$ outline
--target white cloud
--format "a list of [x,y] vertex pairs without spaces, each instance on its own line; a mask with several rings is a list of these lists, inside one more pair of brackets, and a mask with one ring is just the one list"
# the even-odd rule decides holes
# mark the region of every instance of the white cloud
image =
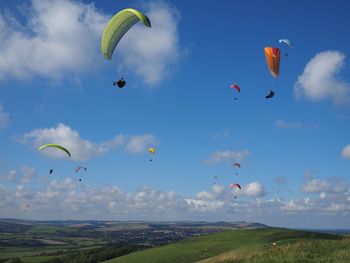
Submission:
[[348,159],[350,160],[350,144],[346,146],[343,148],[343,149],[341,154],[343,158]]
[[282,184],[286,183],[287,180],[286,179],[284,176],[278,176],[273,178],[275,183],[278,184]]
[[158,84],[164,77],[170,73],[176,64],[180,56],[178,29],[178,24],[179,16],[175,7],[162,2],[151,2],[146,5],[145,14],[151,19],[152,28],[146,28],[140,24],[135,25],[124,37],[119,44],[118,48],[115,52],[114,56],[121,55],[121,68],[125,68],[135,73],[143,79],[146,84],[151,85]]
[[157,143],[157,141],[153,134],[144,134],[146,135],[134,136],[130,136],[130,137],[124,149],[128,152],[133,154],[137,154],[145,152],[146,148],[150,146]]
[[310,123],[294,122],[289,122],[282,119],[279,119],[275,121],[275,125],[277,128],[286,129],[301,129],[299,128],[310,129],[315,128],[318,126],[315,124]]
[[224,129],[223,131],[214,133],[212,136],[212,137],[214,140],[221,139],[225,139],[229,137],[230,135],[230,130],[228,129]]
[[0,103],[0,131],[4,129],[8,124],[9,122],[9,113],[5,112],[4,108]]
[[13,15],[0,13],[0,40],[1,44],[0,51],[0,78],[14,77],[19,78],[25,78],[34,75],[45,76],[51,78],[59,78],[64,73],[77,73],[96,66],[97,58],[101,56],[99,53],[99,42],[100,36],[107,19],[105,15],[97,11],[93,4],[83,4],[77,1],[61,0],[32,0],[31,5],[28,10],[22,10],[23,20],[25,24],[21,25]]
[[313,171],[306,171],[304,174],[304,179],[309,180],[310,180],[314,179],[315,175],[315,172]]
[[340,104],[349,102],[350,84],[343,81],[338,77],[338,74],[345,64],[345,55],[337,51],[325,51],[319,53],[309,61],[305,68],[303,73],[299,77],[294,87],[294,91],[297,98],[305,97],[313,101],[319,101],[324,99],[331,98],[335,104]]
[[[36,129],[21,136],[17,136],[17,140],[22,143],[30,143],[36,148],[47,143],[53,143],[61,145],[69,149],[73,160],[86,160],[96,156],[104,154],[116,147],[123,147],[127,153],[137,154],[145,152],[149,142],[150,143],[157,143],[156,137],[152,134],[138,135],[126,135],[118,134],[111,140],[101,143],[95,143],[80,137],[79,133],[68,126],[61,123],[55,127],[39,129]],[[62,151],[58,151],[54,149],[44,149],[40,153],[53,158],[67,158],[66,154]]]
[[241,191],[239,191],[239,195],[243,195],[251,197],[260,197],[264,195],[265,195],[265,190],[261,183],[256,181],[257,182],[253,182],[247,185],[243,186]]
[[247,150],[235,151],[229,150],[226,150],[222,151],[217,151],[213,153],[210,157],[210,158],[205,161],[206,164],[214,164],[222,162],[243,162],[246,157],[249,156],[250,152]]
[[332,177],[334,178],[331,178],[326,181],[318,179],[314,179],[308,182],[302,186],[302,191],[306,193],[345,193],[348,189],[349,191],[349,185],[345,180],[338,178]]
[[341,204],[336,204],[332,203],[330,206],[326,207],[323,209],[324,211],[333,212],[337,212],[350,211],[350,207],[349,205]]
[[292,198],[287,200],[276,198],[255,198],[263,192],[256,181],[242,188],[246,197],[240,195],[234,200],[232,190],[227,186],[214,185],[209,191],[201,191],[193,196],[182,196],[173,191],[162,191],[144,186],[134,192],[126,192],[115,186],[106,186],[92,187],[83,183],[79,183],[71,178],[61,180],[54,180],[47,184],[36,184],[34,189],[21,185],[15,188],[0,186],[0,208],[2,212],[10,217],[23,217],[22,204],[30,204],[28,212],[32,218],[41,219],[76,219],[125,220],[189,220],[208,219],[217,221],[222,220],[234,220],[239,221],[248,219],[256,221],[260,218],[276,218],[286,217],[286,219],[291,215],[303,216],[338,215],[347,219],[350,215],[349,195],[337,194],[332,199],[326,198]]
[[20,181],[22,184],[26,184],[31,183],[36,174],[36,172],[34,168],[28,165],[22,165],[20,169],[22,176],[20,180]]
[[15,181],[17,176],[17,174],[16,170],[12,170],[8,171],[4,176],[4,179],[10,181]]
[[196,196],[197,199],[206,200],[214,200],[223,195],[225,191],[225,187],[221,185],[217,185],[217,184],[212,186],[212,190],[211,192],[205,191],[198,192]]
[[294,129],[303,127],[303,124],[298,122],[288,122],[281,119],[279,119],[275,121],[275,125],[277,128],[290,129]]
[[288,202],[286,203],[282,206],[282,210],[291,211],[295,212],[298,211],[305,211],[310,209],[309,205],[308,207],[309,201],[309,199],[307,198],[299,200],[297,200],[292,199]]

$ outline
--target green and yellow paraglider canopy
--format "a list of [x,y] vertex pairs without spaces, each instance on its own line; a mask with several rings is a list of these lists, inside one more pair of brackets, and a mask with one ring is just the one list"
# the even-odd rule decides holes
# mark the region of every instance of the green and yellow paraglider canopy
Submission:
[[116,47],[118,43],[127,31],[135,24],[139,21],[142,21],[145,26],[151,27],[151,23],[148,17],[139,11],[131,8],[127,8],[119,12],[112,17],[104,29],[101,40],[101,51],[106,59],[110,60]]
[[45,144],[41,146],[37,149],[40,151],[45,148],[49,147],[53,147],[61,150],[67,153],[70,158],[71,156],[71,155],[69,151],[64,147],[60,145],[56,144]]

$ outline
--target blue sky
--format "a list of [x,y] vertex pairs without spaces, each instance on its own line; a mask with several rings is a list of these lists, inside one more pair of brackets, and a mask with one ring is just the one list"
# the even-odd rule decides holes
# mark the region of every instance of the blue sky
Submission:
[[[5,0],[0,3],[0,193],[0,217],[27,217],[35,219],[194,220],[259,221],[270,225],[295,227],[350,228],[350,188],[349,177],[350,157],[349,122],[350,118],[349,19],[350,4],[346,1],[220,1],[204,1],[199,5],[194,1],[125,1],[120,5],[114,1],[72,1],[68,0],[14,1]],[[152,29],[138,24],[129,30],[117,47],[111,61],[104,60],[99,48],[102,31],[109,18],[118,11],[131,6],[145,13],[152,21]],[[280,75],[275,81],[268,70],[263,50],[265,46],[276,46],[289,56],[281,58]],[[71,150],[71,159],[54,150],[38,152],[37,147],[44,143],[60,143]],[[120,90],[111,84],[123,74],[128,85]],[[80,165],[88,167],[81,183],[73,169]],[[277,42],[282,38],[292,39],[295,49]],[[228,185],[233,182],[242,184],[242,191],[233,192]],[[157,151],[150,164],[147,149],[153,145]],[[277,93],[270,101],[263,98],[272,87]],[[238,177],[232,163],[237,161],[242,164]],[[234,82],[241,87],[241,94],[229,88]],[[22,206],[27,203],[32,206],[26,214]],[[217,185],[212,185],[211,176],[218,176]],[[49,168],[54,168],[54,174],[48,175]]]

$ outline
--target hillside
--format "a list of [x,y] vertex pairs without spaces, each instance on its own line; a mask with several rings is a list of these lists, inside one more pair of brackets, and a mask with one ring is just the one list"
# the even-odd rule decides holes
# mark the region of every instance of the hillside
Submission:
[[249,258],[264,251],[270,251],[272,248],[272,243],[275,242],[277,247],[287,245],[294,242],[305,241],[319,241],[328,240],[339,243],[342,237],[334,235],[327,234],[277,228],[271,228],[269,229],[264,229],[229,231],[192,238],[175,243],[132,253],[121,257],[106,261],[108,263],[149,262],[155,263],[160,262],[164,263],[171,262],[195,262],[199,261],[208,262],[248,262]]

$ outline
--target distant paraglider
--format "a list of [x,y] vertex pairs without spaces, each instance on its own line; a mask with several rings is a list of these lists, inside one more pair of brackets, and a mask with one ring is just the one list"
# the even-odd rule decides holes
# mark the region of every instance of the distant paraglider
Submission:
[[69,151],[64,147],[60,145],[56,144],[45,144],[41,146],[37,149],[40,151],[43,149],[48,148],[46,147],[51,147],[59,149],[65,152],[65,154],[66,152],[68,156],[71,157],[71,155]]
[[[241,91],[240,87],[238,85],[234,84],[233,83],[230,87],[230,88],[235,89],[239,92]],[[237,97],[235,97],[234,100],[237,100]]]
[[[154,155],[156,151],[157,150],[153,147],[149,147],[148,150],[148,152],[152,155]],[[152,162],[153,159],[151,157],[149,161]]]
[[[286,45],[291,48],[293,48],[294,47],[292,43],[289,39],[281,39],[280,38],[279,43],[282,43]],[[288,55],[287,51],[285,54],[286,58]]]
[[[233,189],[233,190],[237,188],[241,190],[241,188],[240,184],[233,183],[231,184],[230,185],[231,189]],[[235,194],[234,198],[236,199],[237,197]]]
[[88,168],[79,166],[75,168],[75,172],[77,173],[82,169],[85,171],[87,171],[87,169]]
[[276,93],[272,90],[270,90],[269,94],[265,96],[266,99],[273,98],[275,94]]
[[214,185],[215,183],[216,185],[216,180],[219,178],[216,176],[212,176],[211,179]]
[[29,211],[30,205],[28,203],[24,203],[26,204],[22,204],[24,205],[22,206],[25,213],[27,213],[28,209]]
[[241,168],[241,167],[240,163],[237,163],[237,162],[232,165],[234,167]]
[[52,174],[53,173],[53,169],[50,169],[49,172],[49,174]]
[[280,38],[279,43],[283,43],[290,47],[291,48],[293,48],[294,47],[292,43],[289,39],[281,39]]
[[119,86],[117,87],[122,88],[126,85],[126,82],[123,77],[122,78],[115,82],[113,82],[114,87],[115,86]]
[[[87,168],[85,167],[79,166],[74,169],[76,173],[78,173],[82,170],[87,171]],[[79,182],[83,181],[81,180],[83,179],[79,178]]]

